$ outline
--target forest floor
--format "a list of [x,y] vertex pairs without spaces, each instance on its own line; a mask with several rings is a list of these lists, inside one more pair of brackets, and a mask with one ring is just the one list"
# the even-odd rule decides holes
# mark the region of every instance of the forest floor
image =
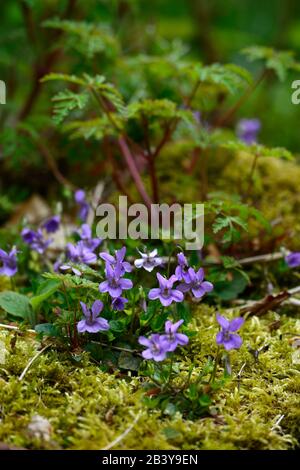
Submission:
[[[298,447],[300,434],[300,416],[299,403],[300,381],[300,350],[294,347],[293,337],[300,334],[300,321],[291,314],[270,312],[262,317],[249,317],[243,328],[244,344],[240,350],[232,353],[232,375],[222,390],[215,395],[212,416],[193,420],[187,419],[178,413],[168,415],[159,410],[151,409],[144,404],[143,379],[130,372],[114,370],[103,372],[98,364],[91,362],[87,353],[76,356],[59,350],[49,343],[41,344],[29,333],[0,329],[0,441],[7,446],[31,449],[259,449],[286,449]],[[195,364],[194,376],[202,370],[204,358],[215,352],[215,345],[211,342],[212,334],[217,332],[214,309],[203,305],[195,308],[193,326],[197,333],[178,362],[179,375],[185,376],[191,361]],[[267,345],[256,360],[249,351],[249,346],[255,350]],[[44,350],[36,357],[37,352],[46,346]]]

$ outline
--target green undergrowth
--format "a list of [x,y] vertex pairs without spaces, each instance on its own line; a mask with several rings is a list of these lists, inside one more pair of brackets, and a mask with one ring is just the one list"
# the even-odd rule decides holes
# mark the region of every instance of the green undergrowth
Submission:
[[[73,356],[50,345],[32,364],[21,382],[18,378],[42,345],[27,333],[16,333],[0,329],[0,441],[9,445],[31,449],[102,449],[108,447],[128,429],[128,433],[114,445],[113,449],[286,449],[298,447],[300,433],[300,416],[299,403],[300,381],[300,351],[293,347],[293,337],[300,333],[300,321],[293,316],[293,312],[280,315],[270,312],[261,318],[255,317],[248,318],[241,332],[244,342],[240,351],[233,351],[231,355],[232,375],[223,389],[213,396],[213,416],[188,421],[178,413],[171,416],[145,406],[143,385],[147,380],[124,370],[114,370],[103,372],[100,364],[93,363],[87,353],[79,356]],[[196,333],[189,346],[183,349],[181,356],[177,356],[179,373],[178,380],[186,378],[190,363],[196,365],[193,374],[199,373],[208,357],[216,353],[215,336],[217,329],[214,309],[201,305],[194,308],[194,329]],[[49,440],[31,436],[27,428],[34,414],[39,415],[50,422],[52,430]],[[247,348],[258,349],[263,346],[268,346],[267,350],[261,352],[257,361]],[[237,375],[244,363],[246,363],[239,380]],[[217,374],[223,375],[221,368]],[[283,414],[282,420],[275,424]]]

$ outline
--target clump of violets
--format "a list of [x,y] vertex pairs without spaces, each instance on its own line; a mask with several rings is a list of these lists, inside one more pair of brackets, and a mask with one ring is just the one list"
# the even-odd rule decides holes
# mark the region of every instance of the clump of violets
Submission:
[[182,292],[186,292],[190,291],[196,299],[203,297],[207,293],[211,292],[213,289],[213,284],[209,282],[204,280],[204,271],[202,267],[197,271],[190,267],[185,275],[185,281],[178,287]]
[[255,144],[257,141],[257,137],[259,132],[261,128],[261,123],[259,119],[242,119],[238,122],[237,129],[237,134],[240,140],[242,140],[245,144],[250,145]]
[[300,266],[300,252],[293,252],[289,254],[285,257],[285,260],[287,264],[290,268],[295,268]]
[[16,248],[12,248],[10,252],[8,253],[0,248],[0,263],[2,263],[2,265],[0,268],[0,274],[3,275],[10,277],[14,276],[17,272],[17,255],[16,257],[17,252]]
[[61,220],[59,215],[55,215],[46,220],[42,225],[42,228],[46,230],[47,233],[55,233],[59,228],[60,222]]
[[106,280],[99,284],[99,291],[102,293],[108,292],[112,298],[121,298],[123,290],[128,290],[132,288],[134,283],[129,279],[123,278],[124,272],[123,272],[121,263],[118,263],[114,266],[107,262],[105,268]]
[[[103,241],[98,238],[92,238],[92,231],[91,227],[87,224],[83,224],[79,229],[74,232],[80,236],[80,241],[74,244],[70,242],[66,244],[66,256],[67,260],[77,264],[85,264],[89,265],[97,263],[97,256],[94,252]],[[63,256],[60,256],[54,264],[53,268],[56,273],[59,269],[64,272],[73,272],[77,276],[81,276],[81,271],[67,262],[63,262]]]
[[79,333],[87,332],[92,333],[96,333],[100,331],[105,331],[109,329],[109,324],[106,319],[99,316],[104,306],[100,300],[96,300],[93,304],[91,308],[88,308],[84,302],[80,302],[82,310],[85,318],[78,322],[77,329]]
[[[68,260],[73,263],[80,264],[84,264],[88,265],[95,264],[97,260],[97,255],[87,247],[83,241],[80,241],[75,245],[71,243],[67,243],[66,248],[66,255]],[[59,260],[55,264],[54,269],[55,271],[60,270],[64,272],[73,272],[76,276],[81,276],[81,271],[67,262],[62,264]]]
[[83,241],[80,241],[75,245],[69,242],[66,246],[66,250],[68,259],[73,262],[76,263],[80,263],[89,265],[92,264],[96,263],[97,259],[97,255],[90,249],[87,247]]
[[75,193],[74,197],[75,201],[79,207],[78,216],[78,217],[82,222],[86,222],[90,210],[90,206],[88,202],[87,203],[86,195],[85,191],[81,189],[78,189]]
[[106,262],[106,266],[110,265],[114,270],[117,266],[120,273],[122,277],[127,271],[128,273],[132,271],[132,267],[130,263],[126,261],[125,262],[126,248],[125,246],[120,249],[115,251],[115,256],[105,252],[101,252],[99,255],[101,259],[102,259]]
[[142,268],[149,272],[152,272],[154,268],[163,264],[163,262],[161,258],[157,256],[159,250],[155,249],[148,253],[144,253],[139,250],[138,251],[141,256],[141,258],[137,259],[134,261],[135,267],[139,269]]
[[37,230],[33,230],[27,227],[24,228],[21,233],[22,238],[25,243],[30,246],[31,249],[37,252],[42,255],[43,255],[53,240],[45,237],[45,234],[51,234],[56,232],[59,228],[61,220],[59,215],[55,215],[46,220]]
[[177,277],[173,274],[168,280],[159,273],[157,273],[157,277],[159,284],[159,288],[154,288],[150,290],[148,296],[150,300],[159,299],[162,305],[166,307],[170,305],[174,302],[183,302],[184,296],[182,292],[176,288],[173,288],[173,284],[177,281]]
[[143,336],[139,337],[139,343],[147,348],[142,352],[143,358],[148,360],[152,359],[157,362],[160,362],[167,358],[167,352],[174,352],[179,345],[183,346],[187,344],[189,340],[187,336],[183,334],[177,332],[178,328],[182,325],[183,321],[184,320],[180,320],[174,324],[168,320],[165,324],[165,334],[160,334],[156,333],[147,338]]
[[244,323],[244,319],[241,317],[237,317],[230,321],[223,316],[218,313],[216,317],[218,322],[221,327],[221,331],[218,332],[216,338],[216,343],[219,345],[223,345],[226,351],[233,349],[239,349],[243,342],[242,338],[238,334],[234,333],[241,328]]
[[[77,244],[67,243],[66,248],[66,255],[67,259],[73,263],[90,265],[97,263],[97,256],[94,252],[98,247],[101,243],[102,240],[96,238],[92,238],[92,232],[90,226],[87,224],[83,224],[80,230],[76,232],[78,233],[81,239]],[[58,268],[63,271],[71,271],[75,274],[79,276],[81,275],[81,272],[76,268],[67,263],[60,265],[58,261],[57,264]]]
[[45,239],[42,229],[40,228],[35,231],[31,229],[27,228],[24,228],[21,233],[24,242],[29,245],[31,249],[39,253],[40,254],[44,254],[46,250],[52,242],[52,240],[50,239]]

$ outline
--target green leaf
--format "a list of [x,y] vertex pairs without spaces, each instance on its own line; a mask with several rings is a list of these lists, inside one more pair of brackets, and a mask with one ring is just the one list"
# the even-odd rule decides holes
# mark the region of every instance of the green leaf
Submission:
[[39,324],[35,326],[35,331],[40,334],[47,336],[51,336],[54,337],[59,336],[59,330],[56,325],[54,325],[50,323],[42,323],[44,324]]
[[218,86],[219,88],[232,94],[241,88],[248,84],[252,81],[251,75],[247,71],[247,70],[232,64],[221,65],[217,63],[207,66],[203,66],[198,64],[194,67],[198,78],[201,82]]
[[153,119],[169,120],[174,118],[178,118],[183,119],[189,121],[194,119],[192,113],[188,111],[184,110],[178,108],[176,103],[170,100],[166,99],[145,99],[145,100],[134,102],[128,105],[127,110],[127,117],[130,119],[141,119],[144,115],[148,119],[155,118]]
[[[91,76],[87,74],[83,74],[82,78],[73,75],[61,74],[50,74],[44,77],[43,81],[56,80],[60,80],[74,84],[76,84],[84,88],[82,92],[77,93],[70,90],[64,90],[57,94],[53,99],[55,103],[54,110],[54,119],[57,124],[59,124],[75,109],[83,109],[87,104],[91,94],[97,102],[97,107],[100,103],[100,110],[104,107],[103,102],[109,102],[114,109],[110,111],[110,126],[114,128],[118,126],[118,122],[115,118],[114,114],[118,114],[117,118],[122,119],[126,118],[127,111],[124,102],[123,97],[113,84],[106,82],[106,78],[102,75]],[[106,114],[103,108],[103,115]],[[112,124],[111,120],[114,120],[114,124]]]
[[141,358],[134,355],[125,351],[122,351],[119,356],[118,363],[118,364],[121,369],[125,369],[129,370],[136,371],[139,369],[140,364],[143,360]]
[[[66,274],[46,272],[47,273],[43,273],[43,277],[47,279],[59,281],[64,283],[67,288],[84,288],[93,290],[98,292],[98,288],[99,284],[91,281],[82,277],[77,276],[70,274]],[[79,269],[79,270],[84,271],[85,267],[81,265],[75,264],[73,265]]]
[[218,217],[215,221],[212,227],[214,233],[217,233],[223,229],[228,227],[230,224],[229,217]]
[[112,320],[109,322],[110,328],[110,330],[114,332],[120,333],[124,331],[126,327],[125,323],[123,321],[119,320]]
[[169,427],[163,429],[163,432],[167,439],[170,440],[179,438],[183,435],[180,432],[173,428]]
[[86,87],[93,90],[97,92],[104,98],[112,104],[117,112],[126,117],[127,111],[125,107],[123,98],[120,92],[116,88],[113,84],[106,82],[106,78],[101,75],[91,76],[87,74],[84,74],[85,84]]
[[214,283],[214,289],[213,293],[223,301],[228,301],[236,299],[240,293],[244,291],[248,283],[247,279],[245,277],[242,273],[238,271],[234,271],[232,274],[232,281],[222,281]]
[[188,388],[186,393],[189,399],[194,401],[195,400],[198,398],[198,393],[197,384],[195,383],[191,383]]
[[235,224],[244,229],[242,230],[248,231],[248,226],[246,222],[247,221],[242,220],[241,217],[236,216],[232,216],[231,218],[230,216],[230,220],[232,224]]
[[287,73],[290,70],[300,71],[300,63],[296,61],[294,57],[294,53],[290,51],[279,51],[269,47],[259,46],[252,46],[242,50],[242,53],[247,56],[250,61],[263,60],[265,64],[266,69],[273,70],[281,82],[286,79]]
[[222,144],[224,148],[238,152],[240,151],[247,153],[252,156],[256,155],[260,158],[263,157],[267,157],[280,158],[286,160],[294,160],[294,156],[287,149],[279,147],[269,148],[260,144],[248,145],[240,141],[228,141]]
[[206,407],[210,406],[212,402],[211,403],[211,399],[207,394],[203,394],[199,399],[199,403],[202,407]]
[[177,410],[176,406],[173,403],[169,402],[165,402],[163,406],[163,413],[166,415],[170,416],[174,416],[177,411]]
[[150,323],[152,330],[156,332],[162,331],[164,329],[165,321],[167,320],[168,316],[168,312],[164,311],[166,312],[163,312],[158,315],[154,316]]
[[150,322],[153,317],[155,314],[159,309],[158,302],[156,301],[155,303],[155,301],[148,304],[146,312],[143,311],[140,317],[140,322],[143,326]]
[[105,55],[114,56],[119,52],[120,47],[116,38],[109,29],[107,25],[83,22],[84,21],[76,21],[54,19],[43,22],[43,26],[50,28],[58,29],[68,34],[64,43],[68,46],[75,49],[88,59],[92,59],[96,54],[105,53]]
[[86,82],[83,78],[81,78],[75,75],[71,75],[60,73],[52,73],[45,75],[41,80],[41,82],[54,81],[62,81],[83,86],[87,83]]
[[[63,131],[70,132],[71,139],[82,138],[87,140],[92,138],[96,140],[102,140],[106,136],[115,136],[117,133],[116,129],[111,124],[111,123],[106,115],[101,116],[101,117],[89,120],[84,121],[78,120],[67,123],[63,126]],[[114,122],[116,122],[118,129],[122,129],[123,123],[119,116],[113,113]]]
[[15,292],[9,291],[4,292],[0,293],[0,307],[8,313],[16,317],[21,318],[25,320],[30,320],[32,313],[32,311],[30,303],[29,298],[25,296]]
[[185,325],[190,321],[192,316],[189,306],[187,302],[183,302],[179,303],[176,303],[176,307],[177,313],[179,319],[183,319],[185,323]]
[[61,284],[61,282],[56,280],[46,280],[40,285],[38,290],[38,294],[30,299],[30,303],[34,311],[39,307],[42,302],[46,300],[54,293],[58,290]]
[[69,90],[66,90],[59,93],[52,98],[52,101],[55,103],[54,108],[54,114],[53,118],[55,123],[59,124],[68,116],[70,112],[76,109],[82,110],[86,106],[89,99],[89,94],[85,91],[81,93],[75,93]]

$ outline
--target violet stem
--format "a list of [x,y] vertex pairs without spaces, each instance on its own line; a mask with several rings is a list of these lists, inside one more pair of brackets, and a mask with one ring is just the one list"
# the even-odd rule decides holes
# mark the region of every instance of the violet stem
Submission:
[[214,366],[209,382],[212,383],[214,383],[215,378],[220,357],[220,349],[218,346],[215,359]]

